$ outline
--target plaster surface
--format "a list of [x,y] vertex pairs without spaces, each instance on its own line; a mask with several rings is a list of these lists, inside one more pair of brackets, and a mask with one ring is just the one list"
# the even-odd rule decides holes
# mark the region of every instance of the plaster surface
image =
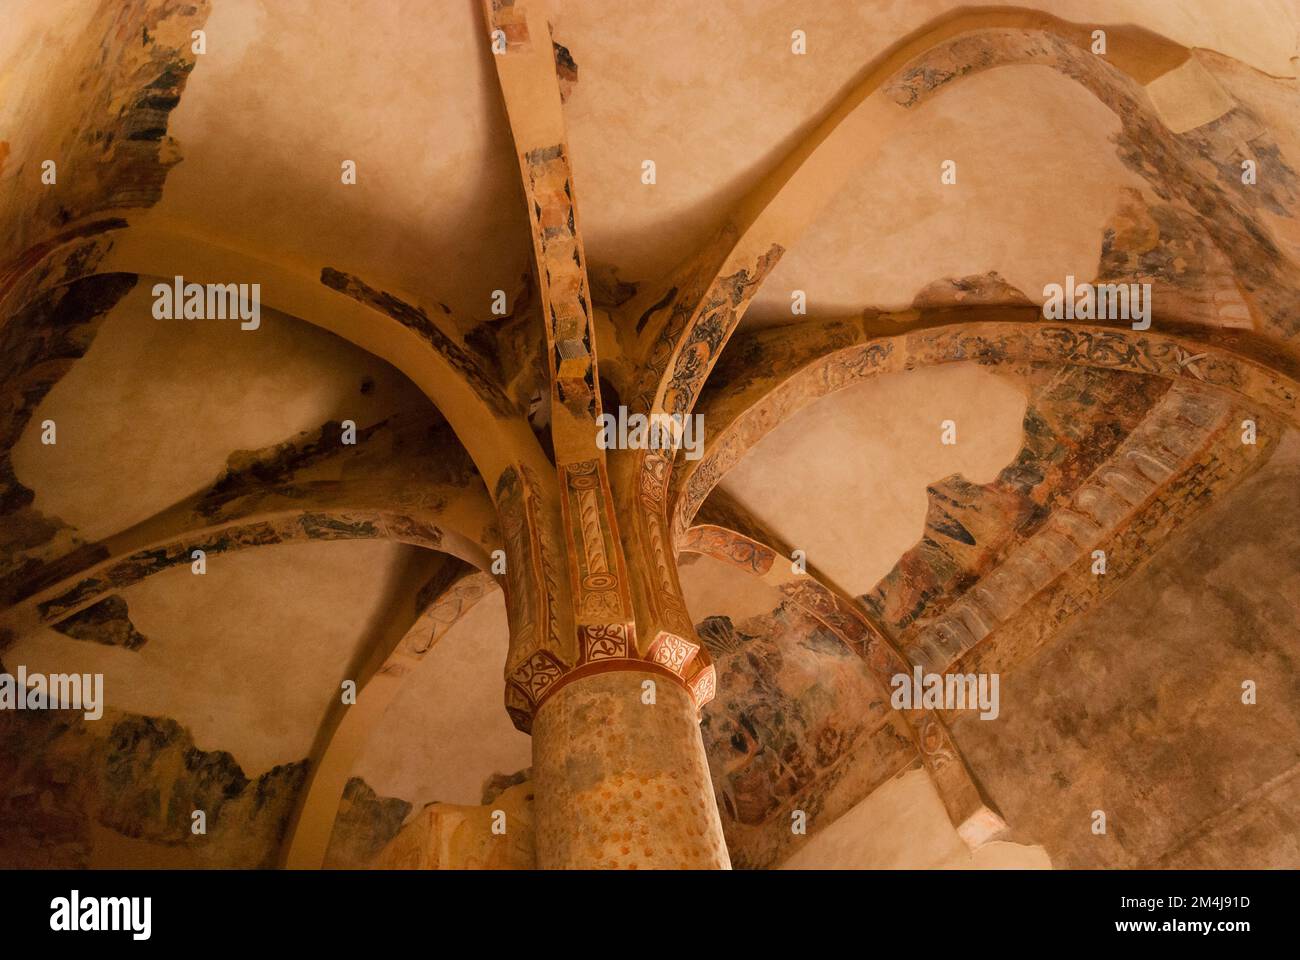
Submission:
[[[763,519],[794,549],[804,549],[807,560],[851,594],[867,593],[921,535],[927,515],[926,485],[958,472],[972,483],[988,483],[1014,458],[1021,445],[1026,393],[1016,380],[965,364],[923,369],[856,384],[819,401],[789,419],[752,448],[719,486]],[[956,444],[941,444],[942,421],[952,419],[957,425]]]

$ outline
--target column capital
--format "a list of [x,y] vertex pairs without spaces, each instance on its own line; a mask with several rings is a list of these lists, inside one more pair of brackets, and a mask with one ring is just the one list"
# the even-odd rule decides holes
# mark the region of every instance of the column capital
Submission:
[[531,732],[534,718],[544,703],[565,685],[580,678],[613,671],[632,671],[656,675],[680,686],[687,692],[697,711],[713,699],[716,689],[716,673],[710,656],[699,641],[660,631],[644,653],[638,651],[634,626],[616,623],[605,625],[582,624],[578,628],[579,656],[574,664],[567,663],[549,649],[538,649],[508,672],[506,687],[506,708],[516,727],[524,732]]

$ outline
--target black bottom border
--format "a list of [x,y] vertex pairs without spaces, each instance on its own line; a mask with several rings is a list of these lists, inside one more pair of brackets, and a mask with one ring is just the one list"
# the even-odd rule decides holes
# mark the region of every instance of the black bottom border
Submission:
[[[1,871],[4,941],[120,945],[243,944],[375,948],[401,938],[428,950],[505,946],[518,937],[564,950],[567,942],[594,950],[648,937],[701,938],[700,947],[733,949],[747,942],[772,949],[771,936],[815,936],[828,949],[838,933],[864,946],[896,943],[900,946],[984,946],[1039,937],[1062,943],[1128,940],[1184,946],[1196,939],[1220,947],[1261,935],[1274,938],[1296,931],[1297,871],[835,871],[599,873],[321,871]],[[149,897],[150,937],[137,942],[130,931],[54,931],[60,897],[70,905],[74,889],[82,909],[89,898]]]

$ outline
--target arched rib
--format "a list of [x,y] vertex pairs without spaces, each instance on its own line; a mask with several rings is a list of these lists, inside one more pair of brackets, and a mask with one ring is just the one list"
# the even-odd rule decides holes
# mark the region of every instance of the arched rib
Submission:
[[389,481],[303,481],[257,490],[215,507],[200,493],[129,529],[84,547],[38,570],[29,590],[0,615],[0,628],[18,635],[41,624],[55,623],[120,590],[174,567],[192,564],[195,550],[202,550],[210,564],[222,554],[256,547],[314,540],[390,539],[448,553],[486,569],[490,551],[496,548],[495,513],[482,485],[428,487],[413,501],[403,484]]
[[651,412],[689,413],[715,362],[763,280],[780,258],[894,130],[910,121],[912,112],[965,77],[997,67],[1024,65],[1048,66],[1084,87],[1118,116],[1136,153],[1135,172],[1152,179],[1158,190],[1180,193],[1233,267],[1273,332],[1285,339],[1300,331],[1300,307],[1294,269],[1251,210],[1252,199],[1235,184],[1211,181],[1195,167],[1195,144],[1174,136],[1155,113],[1140,88],[1187,59],[1187,48],[1140,29],[1109,26],[1106,56],[1091,53],[1093,25],[1079,25],[1039,12],[988,8],[960,12],[931,23],[896,45],[869,68],[864,78],[735,210],[711,242],[662,284],[649,286],[620,313],[624,327],[636,327],[645,368],[637,392],[642,404]]
[[[486,27],[492,40],[495,66],[517,156],[539,282],[548,379],[551,441],[561,508],[564,553],[577,624],[577,639],[551,651],[571,663],[577,662],[592,642],[605,643],[615,636],[626,646],[635,641],[635,622],[626,561],[614,506],[604,445],[598,443],[601,404],[593,306],[554,49],[544,0],[518,0],[509,6],[483,0]],[[516,695],[528,696],[525,637],[517,636],[508,663]]]
[[66,241],[50,248],[38,262],[25,265],[23,276],[10,278],[11,290],[3,302],[4,316],[13,316],[32,291],[100,273],[136,274],[147,289],[157,283],[172,283],[177,275],[196,283],[259,283],[262,304],[327,330],[393,365],[410,379],[445,416],[490,486],[509,464],[523,462],[538,470],[549,463],[528,423],[475,352],[460,338],[461,323],[440,305],[425,310],[412,295],[382,289],[331,264],[313,265],[223,247],[205,238],[146,220],[131,223],[124,220],[88,222],[83,230],[68,230]]
[[427,583],[422,593],[432,594],[394,646],[382,645],[373,652],[357,678],[356,703],[344,704],[340,696],[333,698],[313,749],[310,778],[302,793],[284,849],[284,866],[293,869],[318,869],[323,867],[341,796],[356,761],[410,675],[426,654],[478,601],[498,587],[491,575],[459,565],[459,569],[449,568]]
[[[859,604],[810,566],[800,573],[790,564],[788,551],[773,540],[742,511],[730,511],[739,512],[742,525],[752,528],[743,533],[715,522],[692,526],[681,540],[681,551],[706,555],[758,577],[822,625],[864,661],[883,691],[891,691],[891,677],[911,674],[911,667],[870,619]],[[999,835],[1007,827],[998,812],[981,793],[938,713],[928,709],[896,713],[905,733],[910,736],[956,830],[973,850]]]
[[[1292,423],[1300,423],[1300,365],[1288,352],[1264,339],[1241,331],[1191,327],[1155,319],[1149,331],[1135,331],[1128,327],[1045,321],[1036,306],[936,310],[863,320],[804,324],[762,331],[734,345],[722,380],[710,391],[699,412],[704,416],[706,444],[700,460],[682,462],[674,479],[673,529],[680,538],[711,490],[753,445],[797,412],[826,395],[877,375],[954,362],[969,362],[1009,368],[1030,364],[1077,365],[1164,377],[1235,395]],[[907,322],[921,326],[904,333],[881,336],[879,330]],[[1177,334],[1158,331],[1178,328]]]

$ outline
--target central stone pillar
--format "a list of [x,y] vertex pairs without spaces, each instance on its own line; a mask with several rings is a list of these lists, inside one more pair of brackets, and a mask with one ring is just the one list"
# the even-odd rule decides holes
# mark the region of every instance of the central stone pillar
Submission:
[[532,723],[534,806],[538,867],[556,869],[638,869],[669,868],[730,869],[730,865],[702,741],[694,699],[683,683],[666,671],[618,669],[573,676],[543,701]]

